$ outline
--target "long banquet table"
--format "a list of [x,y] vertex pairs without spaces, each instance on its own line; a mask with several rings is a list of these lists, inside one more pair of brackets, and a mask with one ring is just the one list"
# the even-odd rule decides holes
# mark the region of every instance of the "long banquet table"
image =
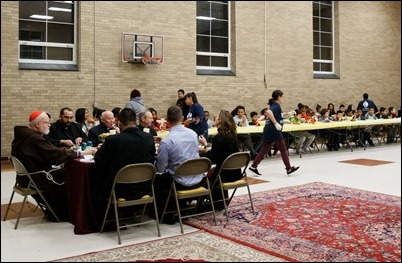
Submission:
[[[390,125],[401,124],[401,118],[394,118],[392,119],[387,119],[365,120],[348,121],[344,121],[336,122],[338,121],[328,122],[317,122],[313,124],[309,123],[297,124],[292,124],[284,123],[282,132],[306,131],[307,130],[332,129],[349,128],[353,128],[364,127],[374,125]],[[259,126],[237,127],[237,133],[240,134],[263,133],[264,125]],[[213,136],[217,134],[217,127],[212,127],[208,129],[208,135]],[[166,137],[169,132],[167,131],[158,132],[158,136],[162,138]]]

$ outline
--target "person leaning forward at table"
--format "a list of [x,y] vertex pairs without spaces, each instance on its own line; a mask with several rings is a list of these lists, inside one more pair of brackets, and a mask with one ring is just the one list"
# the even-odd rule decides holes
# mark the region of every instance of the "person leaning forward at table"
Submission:
[[[88,154],[92,154],[96,151],[93,149],[80,152],[78,151],[68,151],[63,148],[57,147],[42,136],[49,133],[50,122],[47,113],[43,111],[33,111],[29,117],[29,126],[14,126],[14,139],[12,143],[11,155],[19,159],[29,173],[43,170],[48,171],[52,170],[52,165],[59,165],[69,160]],[[40,189],[52,189],[48,192],[44,193],[46,199],[60,220],[66,221],[68,218],[66,198],[64,185],[58,185],[64,182],[63,168],[52,173],[54,181],[47,179],[44,174],[40,174],[32,175],[32,178],[36,183]],[[22,187],[27,187],[28,181],[25,176],[17,176],[16,179],[18,184]],[[48,220],[55,221],[52,214],[44,210]],[[44,203],[39,195],[33,195],[33,198],[39,203]]]
[[65,107],[60,110],[59,118],[61,118],[55,122],[51,124],[49,134],[45,136],[50,142],[56,146],[61,147],[70,147],[75,145],[79,146],[83,142],[87,142],[88,138],[85,132],[84,132],[79,124],[73,121],[74,116],[73,109]]
[[[187,128],[182,125],[183,118],[181,109],[177,106],[171,106],[167,112],[167,119],[171,124],[172,126],[168,135],[161,140],[158,150],[157,159],[155,164],[158,174],[155,180],[155,188],[158,211],[160,216],[163,211],[167,197],[169,193],[172,182],[177,166],[188,159],[199,158],[199,145],[197,133],[192,130]],[[181,178],[176,178],[175,184],[177,190],[184,190],[195,189],[202,185],[203,174]],[[174,224],[176,221],[172,213],[164,215],[163,223]],[[173,200],[170,198],[167,211],[173,210]]]
[[[142,163],[154,163],[155,148],[153,136],[140,130],[136,125],[136,114],[131,108],[123,108],[117,116],[119,127],[122,132],[116,135],[108,136],[103,144],[96,153],[94,157],[96,176],[92,193],[98,222],[101,224],[106,210],[107,200],[110,195],[113,183],[116,175],[120,169],[129,164]],[[129,187],[117,185],[116,190],[117,198],[123,198],[127,200],[131,200],[139,198],[146,194],[143,186],[138,185]],[[122,211],[127,216],[130,211],[134,212],[130,206],[127,210]]]
[[120,132],[118,127],[115,124],[115,119],[112,111],[107,110],[101,113],[100,123],[89,130],[88,137],[90,141],[92,141],[94,147],[98,146],[101,142],[99,138],[99,135],[105,133],[109,133],[109,131],[113,129],[116,130],[116,134]]
[[151,111],[147,110],[143,112],[142,112],[138,115],[139,121],[139,122],[138,128],[142,131],[144,131],[145,128],[145,132],[149,133],[153,136],[157,136],[157,132],[155,130],[152,126],[153,120],[154,120],[152,115]]
[[274,143],[278,147],[281,154],[282,160],[285,165],[286,171],[288,175],[294,172],[299,169],[299,167],[291,166],[290,163],[286,146],[285,141],[282,134],[282,127],[283,123],[282,110],[280,104],[282,104],[284,100],[283,92],[280,90],[273,90],[272,97],[273,101],[270,107],[269,113],[269,117],[266,121],[263,132],[263,145],[258,153],[249,169],[257,175],[261,175],[257,168],[259,164],[267,153],[271,148]]

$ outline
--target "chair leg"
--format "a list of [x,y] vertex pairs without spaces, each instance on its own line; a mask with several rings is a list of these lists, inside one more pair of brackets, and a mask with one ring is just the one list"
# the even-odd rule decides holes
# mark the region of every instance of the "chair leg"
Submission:
[[251,195],[251,191],[250,190],[249,185],[247,185],[248,193],[250,199],[251,207],[253,215],[255,215],[254,207],[253,202]]
[[227,207],[226,200],[224,193],[224,191],[223,187],[219,187],[221,188],[222,200],[222,201],[224,205],[224,209],[227,222],[228,220],[228,211]]
[[121,237],[120,228],[119,219],[117,205],[115,201],[113,205],[114,206],[115,218],[116,227],[118,238],[118,243],[120,246],[121,242]]
[[[158,214],[158,212],[156,202],[154,198],[153,204],[155,215],[155,222],[157,227],[158,237],[160,237],[161,236],[160,229]],[[155,196],[155,194],[152,195]]]
[[101,232],[103,232],[104,227],[107,219],[107,217],[109,210],[111,202],[109,199],[108,203],[104,218],[100,231]]
[[6,210],[5,215],[3,219],[3,221],[6,221],[7,220],[7,216],[9,211],[10,210],[12,201],[15,193],[13,189],[11,197]]
[[181,234],[184,234],[184,231],[182,221],[180,210],[180,207],[177,195],[175,192],[175,198],[177,210],[179,222],[180,224]]
[[211,201],[210,202],[212,207],[214,220],[215,226],[217,225],[216,216],[215,208],[214,207],[214,203],[211,191],[209,188],[209,197]]
[[13,228],[16,230],[18,226],[22,213],[23,209],[25,205],[25,203],[27,199],[27,195],[25,195],[21,206],[19,211],[15,227]]

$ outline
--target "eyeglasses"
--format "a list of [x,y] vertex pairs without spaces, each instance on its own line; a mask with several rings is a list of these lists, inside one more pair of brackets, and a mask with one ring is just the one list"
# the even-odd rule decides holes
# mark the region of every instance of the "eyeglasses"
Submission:
[[41,121],[38,123],[44,123],[48,125],[50,125],[51,122],[49,121]]

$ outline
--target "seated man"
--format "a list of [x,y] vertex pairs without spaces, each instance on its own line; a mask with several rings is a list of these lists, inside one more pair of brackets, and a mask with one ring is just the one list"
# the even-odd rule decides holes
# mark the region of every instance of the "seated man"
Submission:
[[143,132],[145,127],[146,128],[145,131],[146,132],[150,133],[152,136],[157,136],[157,133],[154,128],[152,128],[153,125],[152,124],[154,120],[153,117],[152,113],[148,110],[144,112],[141,112],[138,116],[140,125],[139,123],[138,128]]
[[99,135],[105,133],[109,133],[109,131],[114,129],[118,133],[119,133],[119,129],[115,124],[115,119],[112,111],[103,111],[100,118],[100,123],[89,130],[88,137],[90,141],[92,141],[94,147],[98,146],[101,142],[99,138]]
[[88,137],[82,129],[79,124],[73,121],[74,116],[73,109],[65,107],[60,110],[60,116],[59,114],[60,119],[55,122],[51,124],[49,134],[44,137],[50,141],[50,142],[56,146],[61,147],[70,147],[75,145],[79,146],[83,142],[88,142]]
[[[109,197],[116,174],[120,169],[129,164],[140,163],[154,163],[155,148],[153,136],[147,133],[140,131],[136,126],[136,116],[134,111],[129,108],[124,108],[117,114],[121,131],[121,133],[107,138],[102,146],[94,156],[97,179],[94,183],[93,192],[95,209],[98,221],[101,225],[106,209],[107,203],[106,201]],[[137,187],[129,189],[127,187],[121,188],[115,188],[119,198],[130,200],[139,198],[146,194],[142,187]]]
[[[24,126],[14,126],[14,139],[12,143],[12,148],[11,155],[15,156],[24,166],[28,172],[34,172],[43,170],[48,171],[52,170],[52,165],[59,165],[67,161],[80,156],[82,154],[91,154],[95,152],[93,149],[81,152],[75,151],[66,151],[62,148],[57,147],[44,138],[43,135],[48,134],[50,124],[48,115],[42,111],[35,111],[30,114],[28,127]],[[40,174],[32,175],[32,178],[40,189],[51,189],[43,195],[60,220],[68,220],[67,209],[67,205],[64,185],[60,185],[55,183],[63,183],[64,179],[63,170],[59,170],[52,174],[54,182],[46,178],[45,174]],[[17,176],[16,180],[21,187],[26,187],[28,183],[28,177]],[[38,194],[37,196],[33,196],[38,203],[44,203]],[[46,214],[49,220],[54,220],[51,214]]]
[[[192,130],[183,126],[182,123],[183,120],[182,111],[178,106],[171,106],[167,112],[167,119],[171,124],[172,126],[168,135],[161,140],[158,150],[156,165],[157,172],[162,174],[158,174],[155,180],[155,188],[157,204],[160,216],[163,211],[167,197],[169,193],[177,166],[188,159],[199,158],[199,144],[197,134]],[[195,176],[182,178],[177,178],[175,182],[177,190],[184,190],[195,189],[202,185],[203,175],[200,174]],[[169,224],[175,223],[173,214],[166,214],[163,221]],[[171,199],[167,211],[173,210],[173,203]]]

